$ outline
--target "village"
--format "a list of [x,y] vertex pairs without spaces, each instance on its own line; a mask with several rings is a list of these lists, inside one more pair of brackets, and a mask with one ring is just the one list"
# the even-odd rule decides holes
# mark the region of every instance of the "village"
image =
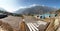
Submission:
[[0,31],[60,31],[60,0],[0,0]]
[[[43,15],[26,16],[26,15],[23,15],[23,17],[15,17],[15,16],[12,16],[11,15],[5,18],[2,19],[0,19],[3,22],[1,24],[3,25],[4,23],[7,23],[11,26],[10,28],[12,28],[11,30],[13,30],[13,31],[60,31],[60,25],[59,25],[60,24],[60,15],[59,14],[49,14],[49,13],[48,14],[43,14]],[[9,29],[9,27],[6,27],[7,29]],[[4,27],[5,25],[3,26]],[[8,25],[7,25],[8,26]]]

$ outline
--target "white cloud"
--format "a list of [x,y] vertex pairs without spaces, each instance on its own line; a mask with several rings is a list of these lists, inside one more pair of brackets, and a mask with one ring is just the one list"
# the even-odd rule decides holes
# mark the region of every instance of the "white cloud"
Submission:
[[44,6],[46,5],[42,5],[40,6]]
[[21,6],[16,10],[20,9],[29,8],[36,6],[38,6],[38,4],[31,4],[33,5],[25,6]]
[[45,6],[45,5],[33,4],[32,5],[26,6],[21,6],[15,10],[17,10],[26,8],[30,8],[36,6]]
[[29,5],[29,7],[33,7],[39,5],[37,4],[31,4],[33,5]]
[[21,5],[20,10],[22,8],[27,8],[27,6],[23,6],[23,7]]

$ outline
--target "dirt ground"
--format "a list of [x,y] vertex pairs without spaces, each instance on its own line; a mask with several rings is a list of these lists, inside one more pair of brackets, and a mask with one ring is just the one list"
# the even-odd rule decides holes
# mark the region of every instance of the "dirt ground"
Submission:
[[20,17],[8,16],[8,17],[1,19],[0,20],[1,21],[5,22],[11,25],[14,29],[19,30],[19,24],[22,20],[22,18]]

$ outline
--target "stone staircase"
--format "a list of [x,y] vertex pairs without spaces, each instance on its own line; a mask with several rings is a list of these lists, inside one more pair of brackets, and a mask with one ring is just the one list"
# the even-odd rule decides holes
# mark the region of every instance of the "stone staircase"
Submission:
[[30,23],[26,23],[30,31],[45,31],[45,30],[48,25],[48,23],[43,21],[35,21],[37,22]]
[[[58,18],[51,18],[50,20],[47,20],[47,21],[35,21],[33,22],[31,21],[31,22],[26,22],[24,24],[25,27],[24,28],[22,28],[22,26],[21,27],[22,28],[21,31],[22,29],[25,29],[24,31],[56,31],[59,30],[60,28],[57,27],[59,26],[59,21]],[[50,22],[47,22],[47,21],[50,21]],[[58,28],[58,29],[57,28]]]

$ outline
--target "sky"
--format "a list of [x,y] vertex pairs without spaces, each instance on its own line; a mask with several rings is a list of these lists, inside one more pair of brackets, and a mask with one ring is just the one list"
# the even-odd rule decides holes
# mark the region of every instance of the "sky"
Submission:
[[38,5],[47,6],[49,7],[60,8],[60,0],[0,0],[0,7],[5,9],[6,10],[10,12],[13,12],[19,9],[23,8],[30,7]]

